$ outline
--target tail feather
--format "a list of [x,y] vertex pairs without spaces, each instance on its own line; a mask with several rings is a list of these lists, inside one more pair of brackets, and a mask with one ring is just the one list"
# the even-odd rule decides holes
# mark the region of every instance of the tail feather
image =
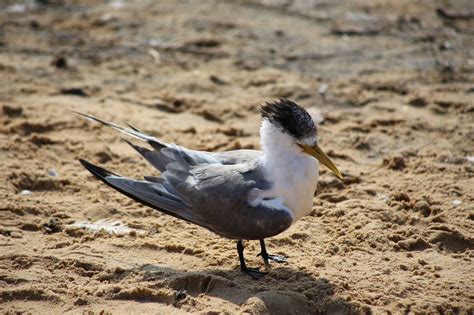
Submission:
[[90,163],[88,161],[81,159],[79,159],[79,161],[83,166],[84,167],[96,177],[101,180],[103,180],[108,176],[120,176],[107,170]]
[[166,192],[162,185],[143,181],[138,181],[121,177],[113,176],[105,179],[114,187],[122,189],[124,191],[128,192],[138,199],[142,202],[144,201],[150,204],[152,204],[168,211],[179,211],[187,206],[177,197]]
[[79,115],[97,122],[125,134],[139,139],[148,143],[154,150],[150,150],[134,144],[124,139],[129,145],[141,155],[158,170],[162,173],[165,171],[168,165],[173,162],[178,162],[183,169],[188,169],[199,164],[204,164],[221,163],[221,161],[212,154],[205,152],[189,150],[174,144],[168,144],[152,136],[146,134],[128,123],[129,129],[116,124],[102,120],[91,115],[85,114],[79,112],[73,111]]
[[179,194],[173,186],[168,182],[166,180],[164,177],[150,176],[144,176],[144,178],[146,181],[158,183],[162,185],[166,191],[167,191],[171,194],[178,196]]
[[163,142],[158,139],[154,137],[141,132],[137,129],[129,125],[130,128],[125,128],[119,125],[109,122],[102,120],[91,115],[85,114],[78,112],[74,111],[75,113],[87,118],[93,120],[118,131],[147,142],[155,149],[159,151],[159,150],[168,146],[168,144]]
[[142,133],[144,132],[142,132],[138,129],[131,125],[132,124],[127,123],[128,127],[137,132]]
[[164,178],[157,176],[149,176],[145,175],[144,178],[147,181],[151,182],[162,183],[164,180]]
[[160,172],[164,172],[168,163],[173,162],[169,158],[157,151],[153,151],[143,147],[136,145],[125,139],[122,139],[128,144],[137,152],[143,157],[154,167]]
[[93,164],[80,158],[81,164],[96,177],[109,186],[132,199],[166,214],[170,215],[201,226],[206,227],[206,223],[199,219],[177,195],[172,192],[168,191],[164,185],[146,181],[139,181],[123,177]]

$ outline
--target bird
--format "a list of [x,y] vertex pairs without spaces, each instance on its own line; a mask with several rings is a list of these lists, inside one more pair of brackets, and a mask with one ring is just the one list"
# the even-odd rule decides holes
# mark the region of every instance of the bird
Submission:
[[268,273],[257,268],[248,267],[245,261],[243,241],[259,240],[261,249],[259,254],[267,266],[269,262],[286,263],[286,256],[268,254],[265,244],[265,239],[275,236],[285,231],[301,218],[311,212],[314,195],[319,177],[319,167],[322,163],[339,178],[343,178],[341,173],[328,156],[320,147],[318,141],[318,129],[311,116],[303,107],[290,100],[281,98],[260,105],[261,122],[260,137],[261,150],[242,149],[223,152],[209,152],[193,150],[171,143],[167,143],[143,132],[129,124],[125,127],[99,119],[89,114],[76,113],[148,144],[147,149],[124,139],[128,144],[156,169],[159,173],[139,180],[121,176],[80,158],[80,163],[97,178],[110,187],[142,204],[174,217],[205,228],[220,236],[237,241],[237,250],[241,271],[257,280]]

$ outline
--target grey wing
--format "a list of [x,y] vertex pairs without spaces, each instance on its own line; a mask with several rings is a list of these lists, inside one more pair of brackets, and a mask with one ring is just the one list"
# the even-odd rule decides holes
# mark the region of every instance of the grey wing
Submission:
[[222,164],[235,164],[248,163],[256,159],[262,155],[262,151],[254,150],[234,150],[232,151],[228,151],[224,152],[214,153],[213,156],[216,159]]
[[252,159],[261,154],[261,151],[251,150],[243,150],[231,151],[220,153],[214,153],[187,149],[183,147],[167,143],[160,140],[141,131],[136,128],[129,125],[130,129],[119,125],[99,119],[93,116],[76,112],[78,114],[89,119],[93,120],[118,131],[146,142],[154,149],[152,150],[133,144],[125,139],[125,141],[149,162],[154,167],[161,172],[165,172],[167,164],[174,162],[173,156],[175,152],[180,156],[190,157],[195,163],[206,164],[233,164],[242,163]]
[[126,178],[111,172],[95,165],[84,160],[80,159],[81,164],[95,176],[109,186],[129,197],[143,204],[167,214],[204,227],[207,227],[206,223],[200,220],[179,197],[172,191],[167,190],[162,183],[146,181],[142,181]]
[[268,202],[262,202],[254,207],[250,206],[248,198],[249,192],[255,189],[268,189],[271,184],[264,180],[260,167],[254,163],[234,165],[204,165],[186,170],[184,168],[173,170],[167,170],[163,175],[166,180],[177,192],[199,219],[206,222],[207,228],[222,236],[235,239],[261,239],[276,235],[290,227],[293,221],[292,212],[284,205],[275,206]]
[[252,150],[240,150],[214,153],[201,151],[191,150],[173,144],[169,144],[165,147],[157,150],[151,150],[137,145],[125,140],[125,141],[141,155],[152,165],[161,172],[165,171],[168,164],[176,161],[174,156],[182,157],[186,159],[190,158],[189,162],[197,164],[218,164],[229,165],[245,163],[249,163],[262,155],[262,151]]
[[220,161],[214,158],[213,154],[207,152],[191,150],[185,148],[174,144],[167,144],[163,147],[158,149],[152,150],[139,146],[128,141],[124,139],[127,143],[141,155],[154,167],[162,173],[166,170],[167,165],[171,163],[176,162],[175,157],[187,159],[189,163],[204,164],[211,164],[220,163]]
[[154,181],[142,181],[126,178],[108,171],[83,160],[79,160],[83,166],[99,179],[111,187],[136,201],[170,215],[198,225],[208,229],[219,235],[233,239],[246,239],[253,240],[262,239],[279,234],[291,226],[293,219],[291,211],[283,205],[276,207],[264,201],[255,207],[250,206],[247,199],[249,193],[253,188],[263,189],[268,187],[268,183],[256,177],[255,171],[233,165],[210,165],[192,170],[174,165],[166,170],[163,177],[154,177]]
[[154,150],[150,150],[127,142],[148,161],[163,174],[159,177],[153,176],[145,177],[146,181],[139,181],[122,177],[83,160],[80,161],[91,173],[108,185],[135,200],[172,216],[197,224],[228,238],[243,239],[261,239],[281,233],[291,225],[293,218],[290,210],[283,205],[275,206],[268,202],[262,202],[255,207],[249,206],[248,195],[252,189],[266,189],[270,188],[258,166],[258,159],[262,152],[253,150],[244,150],[215,153],[189,150],[175,145],[166,143],[144,133],[133,127],[125,128],[115,124],[103,121],[92,116],[79,114],[124,133],[149,143]]

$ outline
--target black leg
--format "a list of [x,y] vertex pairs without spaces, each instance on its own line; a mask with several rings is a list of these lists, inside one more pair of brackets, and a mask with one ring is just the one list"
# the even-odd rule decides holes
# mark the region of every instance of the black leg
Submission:
[[248,268],[245,263],[243,252],[244,246],[243,248],[242,240],[237,241],[237,247],[240,263],[241,271],[249,275],[254,279],[258,279],[267,274],[269,272],[262,272],[257,269],[259,268]]
[[279,263],[287,263],[286,258],[285,256],[277,255],[272,255],[267,253],[265,244],[263,238],[261,241],[260,239],[261,251],[257,256],[262,256],[263,260],[264,260],[265,264],[269,264],[269,260]]

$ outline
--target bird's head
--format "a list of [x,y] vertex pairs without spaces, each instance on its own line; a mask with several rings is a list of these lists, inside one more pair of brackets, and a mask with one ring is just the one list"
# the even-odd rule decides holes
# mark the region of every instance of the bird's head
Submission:
[[[295,147],[302,152],[310,155],[314,157],[327,167],[338,177],[342,180],[342,175],[330,158],[326,155],[318,145],[317,136],[317,127],[310,115],[304,108],[289,100],[285,99],[280,99],[276,101],[266,103],[261,107],[262,123],[262,130],[268,129],[271,134],[279,133],[284,136],[285,140],[281,137],[274,137],[276,141],[289,141],[291,145]],[[261,138],[266,136],[264,131]]]

